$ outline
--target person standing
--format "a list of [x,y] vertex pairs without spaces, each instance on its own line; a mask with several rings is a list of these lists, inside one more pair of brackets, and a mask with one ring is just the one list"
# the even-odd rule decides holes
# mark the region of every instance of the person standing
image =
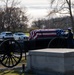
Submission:
[[73,34],[70,28],[68,28],[67,40],[68,48],[73,48]]

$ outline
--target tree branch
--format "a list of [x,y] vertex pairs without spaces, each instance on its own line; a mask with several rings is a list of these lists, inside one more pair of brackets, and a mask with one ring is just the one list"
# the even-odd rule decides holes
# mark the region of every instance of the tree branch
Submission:
[[69,1],[67,0],[66,1],[69,6]]

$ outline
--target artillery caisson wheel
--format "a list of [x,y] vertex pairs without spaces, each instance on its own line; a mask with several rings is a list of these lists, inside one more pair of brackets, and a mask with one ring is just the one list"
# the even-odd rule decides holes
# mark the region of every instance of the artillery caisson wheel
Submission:
[[53,39],[49,42],[48,47],[49,48],[67,48],[67,40],[64,38],[58,37]]
[[0,61],[2,65],[6,67],[11,68],[17,65],[20,61],[22,57],[22,51],[20,46],[18,42],[14,40],[10,39],[3,41],[0,45]]

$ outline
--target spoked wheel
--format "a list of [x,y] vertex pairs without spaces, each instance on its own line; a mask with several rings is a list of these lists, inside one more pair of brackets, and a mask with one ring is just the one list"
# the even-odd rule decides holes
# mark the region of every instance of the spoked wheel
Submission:
[[64,38],[58,37],[60,38],[55,38],[50,41],[48,45],[48,48],[67,48],[67,40]]
[[6,67],[11,68],[17,65],[20,61],[22,57],[22,51],[20,46],[18,42],[14,40],[10,39],[3,41],[0,45],[0,61],[2,65]]

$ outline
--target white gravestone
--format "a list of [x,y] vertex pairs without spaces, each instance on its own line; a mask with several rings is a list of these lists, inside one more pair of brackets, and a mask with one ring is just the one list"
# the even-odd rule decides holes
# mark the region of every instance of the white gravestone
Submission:
[[43,75],[43,74],[46,75],[51,75],[49,74],[57,75],[55,74],[60,75],[64,75],[64,74],[68,75],[72,74],[71,75],[73,74],[74,75],[74,49],[59,49],[61,48],[56,49],[50,48],[52,49],[46,48],[48,49],[42,49],[29,51],[29,53],[27,57],[27,63],[26,70],[28,71],[32,71],[36,73],[39,73]]

